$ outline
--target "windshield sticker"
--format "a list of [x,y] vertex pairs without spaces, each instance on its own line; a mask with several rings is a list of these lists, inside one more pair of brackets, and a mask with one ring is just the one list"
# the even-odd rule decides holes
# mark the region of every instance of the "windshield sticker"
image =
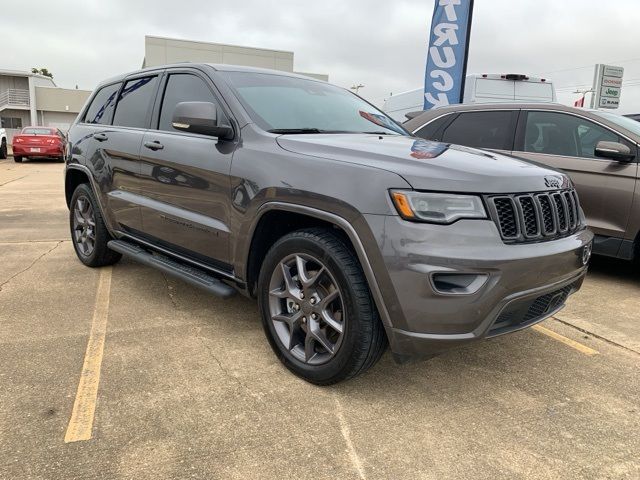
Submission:
[[393,131],[403,135],[406,133],[389,118],[383,115],[371,113],[369,112],[359,111],[360,116],[365,119],[377,125]]

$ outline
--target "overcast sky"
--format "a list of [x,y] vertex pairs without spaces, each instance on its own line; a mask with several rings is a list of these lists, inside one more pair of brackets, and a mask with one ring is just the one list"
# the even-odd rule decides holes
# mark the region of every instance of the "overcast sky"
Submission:
[[[433,10],[434,0],[326,0],[320,1],[280,0],[276,1],[252,0],[217,1],[173,0],[138,1],[134,0],[48,0],[29,2],[29,12],[25,10],[26,2],[3,2],[0,15],[2,38],[0,68],[25,70],[35,66],[49,68],[59,86],[91,89],[102,79],[140,67],[144,56],[144,35],[152,35],[295,51],[295,70],[328,73],[332,82],[347,87],[357,83],[365,84],[362,95],[379,105],[390,92],[396,93],[420,87],[423,82],[429,24]],[[640,113],[640,1],[632,0],[476,0],[468,73],[512,73],[539,74],[555,81],[561,103],[572,103],[579,95],[572,93],[577,87],[585,89],[591,85],[594,63],[608,63],[626,67],[620,113]]]

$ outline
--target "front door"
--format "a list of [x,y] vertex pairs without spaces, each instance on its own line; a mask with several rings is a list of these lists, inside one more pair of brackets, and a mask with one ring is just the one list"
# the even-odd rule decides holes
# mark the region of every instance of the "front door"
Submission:
[[230,184],[229,175],[235,143],[225,142],[209,136],[182,132],[173,128],[171,121],[175,107],[179,102],[193,101],[210,102],[216,104],[221,118],[225,116],[208,80],[195,71],[170,72],[163,82],[164,92],[157,112],[154,116],[154,126],[144,136],[141,151],[141,194],[144,198],[141,209],[144,235],[172,250],[224,269],[229,265],[229,212]]
[[636,147],[612,131],[583,117],[560,112],[546,111],[530,111],[521,116],[519,130],[520,134],[516,144],[514,155],[548,165],[565,171],[572,179],[578,192],[580,201],[587,218],[588,225],[595,233],[604,237],[614,237],[607,249],[616,251],[600,252],[615,255],[627,228],[638,170],[638,165],[635,161],[630,163],[595,157],[594,152],[596,144],[600,141],[609,141],[626,143],[635,151]]

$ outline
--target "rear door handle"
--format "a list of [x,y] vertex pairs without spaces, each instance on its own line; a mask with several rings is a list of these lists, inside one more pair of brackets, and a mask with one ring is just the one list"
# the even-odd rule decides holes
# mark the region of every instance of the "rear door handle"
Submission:
[[145,142],[144,145],[147,148],[154,151],[159,150],[161,150],[165,147],[158,141],[154,141],[152,142]]
[[102,133],[98,133],[93,136],[94,139],[101,142],[108,140],[108,136],[106,134]]

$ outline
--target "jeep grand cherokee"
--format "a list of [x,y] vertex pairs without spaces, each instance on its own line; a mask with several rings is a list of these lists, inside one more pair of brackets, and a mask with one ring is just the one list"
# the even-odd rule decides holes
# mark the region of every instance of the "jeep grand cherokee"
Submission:
[[466,343],[523,329],[555,313],[582,284],[591,250],[592,234],[587,230],[575,190],[568,176],[506,156],[415,138],[387,116],[351,92],[320,81],[281,72],[229,66],[182,64],[148,69],[110,79],[100,84],[70,130],[65,182],[72,239],[79,260],[90,268],[116,263],[123,254],[226,298],[237,291],[257,299],[266,336],[277,356],[294,373],[315,384],[329,384],[355,376],[375,364],[388,344],[397,357],[432,355]]

